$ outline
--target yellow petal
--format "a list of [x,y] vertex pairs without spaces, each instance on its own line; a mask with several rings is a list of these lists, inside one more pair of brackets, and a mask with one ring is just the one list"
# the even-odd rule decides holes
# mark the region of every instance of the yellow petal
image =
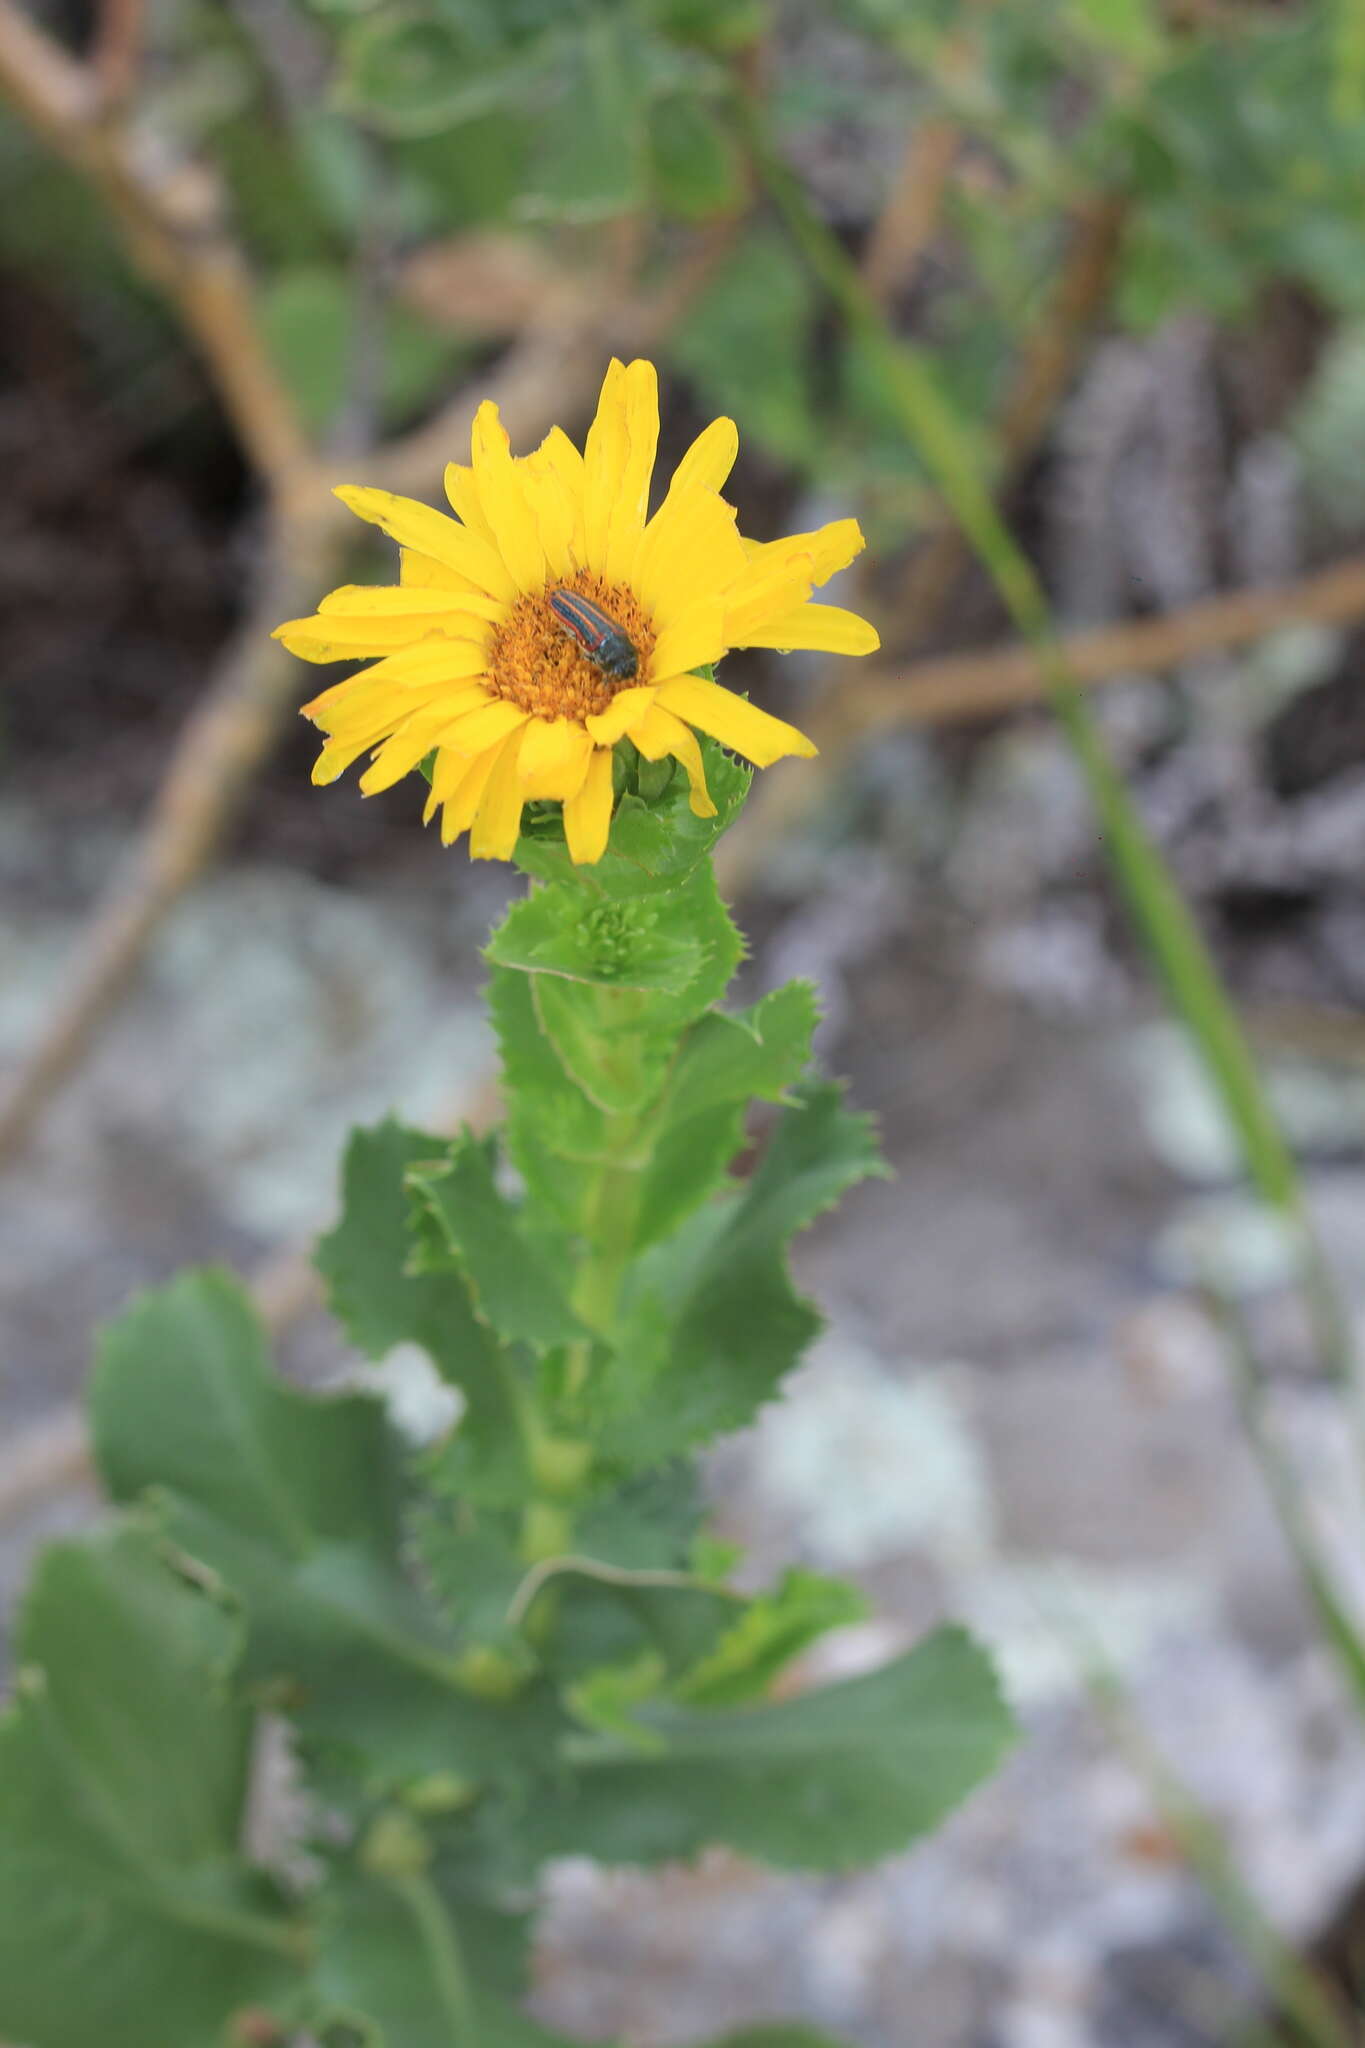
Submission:
[[696,668],[719,659],[727,649],[722,609],[718,600],[707,597],[697,600],[676,615],[661,631],[650,658],[651,676],[662,678]]
[[716,816],[716,808],[709,794],[700,747],[693,732],[675,715],[656,703],[631,727],[629,737],[647,759],[657,760],[671,754],[681,761],[688,775],[691,789],[690,808],[699,818]]
[[814,531],[786,537],[770,543],[744,542],[745,552],[753,562],[791,559],[795,556],[810,556],[812,580],[816,586],[822,585],[835,573],[848,565],[865,547],[865,539],[856,519],[849,518],[830,522]]
[[463,576],[490,595],[507,599],[513,595],[513,584],[503,560],[486,539],[425,504],[376,488],[339,486],[334,494],[360,517],[377,526],[404,547],[415,550]]
[[655,690],[653,685],[637,685],[618,691],[604,713],[588,715],[584,721],[586,729],[599,746],[610,747],[623,737],[634,719],[642,715],[654,700]]
[[583,512],[585,489],[585,459],[561,428],[552,428],[531,459],[553,470],[557,476],[570,509],[572,522],[570,548],[574,564],[581,567],[584,559],[583,526]]
[[748,634],[764,627],[769,617],[785,615],[809,597],[813,585],[810,557],[800,555],[794,559],[752,563],[742,581],[724,594],[724,620],[728,643],[733,646],[749,644]]
[[451,640],[442,638],[404,649],[350,675],[301,707],[302,715],[313,717],[331,704],[340,705],[344,698],[371,690],[380,691],[400,702],[409,690],[447,680],[456,681],[487,673],[486,650],[470,639]]
[[449,591],[471,590],[474,586],[468,578],[438,562],[409,548],[401,548],[399,579],[401,585],[414,588],[431,588]]
[[549,576],[557,581],[565,581],[572,575],[575,565],[573,546],[577,528],[576,506],[569,487],[560,469],[541,448],[517,465],[523,490],[535,520]]
[[372,731],[376,738],[401,726],[413,715],[431,716],[439,725],[489,701],[484,684],[478,678],[452,684],[426,685],[405,690],[401,695],[385,685],[365,687],[348,698],[314,715],[314,719],[332,738],[341,739]]
[[379,662],[344,679],[299,708],[302,714],[321,724],[331,714],[347,715],[352,707],[388,702],[399,716],[412,707],[413,699],[444,684],[463,684],[487,673],[486,651],[469,641],[436,641]]
[[453,621],[463,616],[492,623],[505,617],[508,604],[479,591],[454,591],[398,585],[377,586],[347,585],[334,590],[319,602],[319,616],[330,622],[338,618],[380,618],[407,619],[424,616]]
[[759,631],[752,631],[736,641],[739,645],[780,649],[787,652],[796,649],[862,656],[875,651],[881,644],[878,632],[870,623],[851,611],[831,605],[807,603],[798,606],[778,617],[768,617]]
[[403,652],[438,639],[450,641],[472,638],[477,623],[452,614],[353,618],[339,614],[292,621],[276,629],[274,636],[292,653],[306,660],[322,663]]
[[566,840],[571,859],[577,865],[597,863],[606,849],[613,810],[612,753],[609,749],[596,749],[590,757],[584,781],[579,791],[564,803],[563,817]]
[[566,718],[551,720],[532,718],[524,731],[518,761],[518,771],[524,782],[538,784],[534,794],[548,796],[561,794],[558,789],[538,785],[555,781],[563,772],[570,780],[592,743],[585,729],[577,720]]
[[659,702],[679,717],[763,768],[788,755],[813,756],[818,752],[813,743],[797,729],[769,715],[716,683],[692,676],[680,676],[660,685]]
[[624,479],[629,450],[626,410],[626,370],[618,358],[612,358],[604,379],[596,413],[584,445],[584,566],[605,575],[610,520]]
[[658,378],[652,363],[638,358],[625,369],[623,383],[626,436],[626,453],[619,485],[611,510],[604,572],[608,582],[621,583],[629,576],[645,523],[659,434]]
[[374,762],[360,779],[359,788],[367,796],[387,790],[415,768],[434,749],[435,737],[431,719],[416,719],[393,735],[379,751]]
[[471,531],[490,541],[494,538],[481,508],[473,466],[451,462],[445,467],[444,484],[448,500],[461,522]]
[[368,737],[339,739],[330,739],[320,752],[312,768],[311,779],[316,786],[324,786],[333,782],[379,737],[378,733]]
[[723,489],[733,467],[738,451],[738,430],[733,420],[723,417],[712,422],[693,442],[674,471],[668,495],[698,485],[718,493]]
[[449,776],[449,794],[443,798],[442,843],[448,846],[471,826],[493,769],[506,741],[473,758],[456,755],[438,756],[437,773],[441,771],[442,762],[449,759],[462,765],[463,774]]
[[736,531],[734,510],[713,492],[696,489],[671,495],[647,525],[636,552],[629,578],[638,596],[662,626],[690,603],[698,588],[722,591],[742,578],[747,569],[744,547]]
[[440,730],[440,743],[466,755],[473,755],[502,740],[526,724],[529,714],[507,700],[494,700],[455,718]]
[[473,465],[481,508],[514,584],[520,592],[539,590],[547,579],[546,560],[537,525],[509,450],[508,438],[493,401],[484,401],[477,410],[472,432]]
[[472,858],[509,859],[518,840],[525,794],[517,773],[518,752],[522,741],[518,733],[506,739],[496,755],[472,823],[470,851]]

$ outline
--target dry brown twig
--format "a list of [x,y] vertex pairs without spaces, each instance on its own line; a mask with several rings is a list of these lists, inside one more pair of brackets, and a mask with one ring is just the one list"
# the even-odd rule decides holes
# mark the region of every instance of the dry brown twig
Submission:
[[947,120],[930,118],[918,123],[908,139],[895,180],[865,246],[860,267],[865,285],[879,304],[886,305],[896,293],[905,290],[931,244],[939,226],[944,198],[961,142],[959,129]]
[[[331,495],[336,478],[309,442],[261,337],[249,269],[228,227],[224,195],[208,170],[170,159],[126,119],[93,67],[72,57],[6,0],[0,0],[0,90],[35,130],[103,196],[141,267],[172,299],[201,354],[268,501],[257,585],[244,619],[174,750],[153,807],[125,868],[93,911],[75,951],[74,965],[37,1045],[0,1096],[0,1162],[16,1154],[63,1083],[74,1073],[129,983],[165,914],[206,865],[279,730],[296,689],[296,672],[268,633],[280,619],[309,609],[347,549],[352,521]],[[479,398],[496,397],[512,436],[529,441],[588,406],[609,339],[646,347],[678,316],[730,243],[734,223],[723,222],[701,240],[678,279],[643,303],[582,279],[547,298],[496,372],[474,391],[462,391],[420,429],[365,456],[367,479],[398,491],[426,492],[453,449],[465,443]],[[109,22],[126,69],[138,28],[136,0],[110,0]],[[638,226],[628,223],[609,254],[619,284],[638,258]]]

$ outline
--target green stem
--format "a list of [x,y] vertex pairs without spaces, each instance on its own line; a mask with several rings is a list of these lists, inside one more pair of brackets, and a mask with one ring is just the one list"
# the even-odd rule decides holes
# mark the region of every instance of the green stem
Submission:
[[1206,1298],[1225,1339],[1234,1374],[1244,1428],[1263,1475],[1283,1531],[1319,1625],[1360,1710],[1365,1715],[1365,1640],[1338,1591],[1330,1563],[1323,1552],[1305,1502],[1303,1486],[1294,1464],[1276,1436],[1267,1413],[1265,1377],[1243,1319],[1233,1301],[1222,1291],[1207,1283]]
[[1349,2023],[1319,1975],[1301,1958],[1279,1932],[1245,1882],[1214,1821],[1153,1747],[1134,1715],[1121,1681],[1094,1643],[1083,1645],[1083,1664],[1090,1695],[1110,1731],[1149,1790],[1157,1810],[1188,1864],[1205,1886],[1229,1930],[1241,1944],[1275,2003],[1286,2034],[1299,2048],[1348,2048],[1354,2036]]
[[475,2048],[480,2039],[478,2018],[460,1944],[453,1925],[436,1888],[424,1871],[386,1873],[386,1880],[402,1900],[414,1922],[431,1967],[432,1976],[443,2011],[450,2022],[450,2048]]

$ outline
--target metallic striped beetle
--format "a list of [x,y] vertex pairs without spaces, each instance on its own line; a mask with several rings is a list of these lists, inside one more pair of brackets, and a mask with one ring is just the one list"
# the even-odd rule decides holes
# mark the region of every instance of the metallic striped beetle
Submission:
[[638,655],[633,643],[612,618],[586,596],[563,589],[550,592],[548,603],[563,626],[589,660],[617,680],[628,681],[638,673]]

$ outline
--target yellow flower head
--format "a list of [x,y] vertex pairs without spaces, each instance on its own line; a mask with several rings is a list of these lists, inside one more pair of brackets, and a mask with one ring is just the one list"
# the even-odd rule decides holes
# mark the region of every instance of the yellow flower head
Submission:
[[714,816],[696,735],[702,731],[760,766],[816,749],[801,732],[694,672],[740,646],[867,654],[880,644],[873,628],[850,611],[809,602],[811,593],[865,545],[854,519],[762,546],[739,537],[735,512],[720,495],[737,454],[737,429],[728,418],[712,422],[685,454],[656,513],[646,516],[658,436],[657,377],[651,363],[611,361],[583,453],[555,428],[529,457],[513,458],[495,405],[485,401],[473,422],[471,466],[449,464],[444,482],[456,519],[380,489],[341,487],[338,496],[400,544],[399,587],[346,586],[328,595],[315,616],[280,626],[276,637],[309,661],[380,657],[303,707],[328,736],[312,779],[329,783],[367,750],[374,756],[360,783],[366,794],[387,788],[435,753],[427,820],[440,810],[445,844],[468,829],[473,857],[510,857],[527,800],[561,799],[567,845],[575,863],[596,863],[606,848],[613,803],[612,750],[626,736],[651,761],[674,756],[687,770],[694,813]]

